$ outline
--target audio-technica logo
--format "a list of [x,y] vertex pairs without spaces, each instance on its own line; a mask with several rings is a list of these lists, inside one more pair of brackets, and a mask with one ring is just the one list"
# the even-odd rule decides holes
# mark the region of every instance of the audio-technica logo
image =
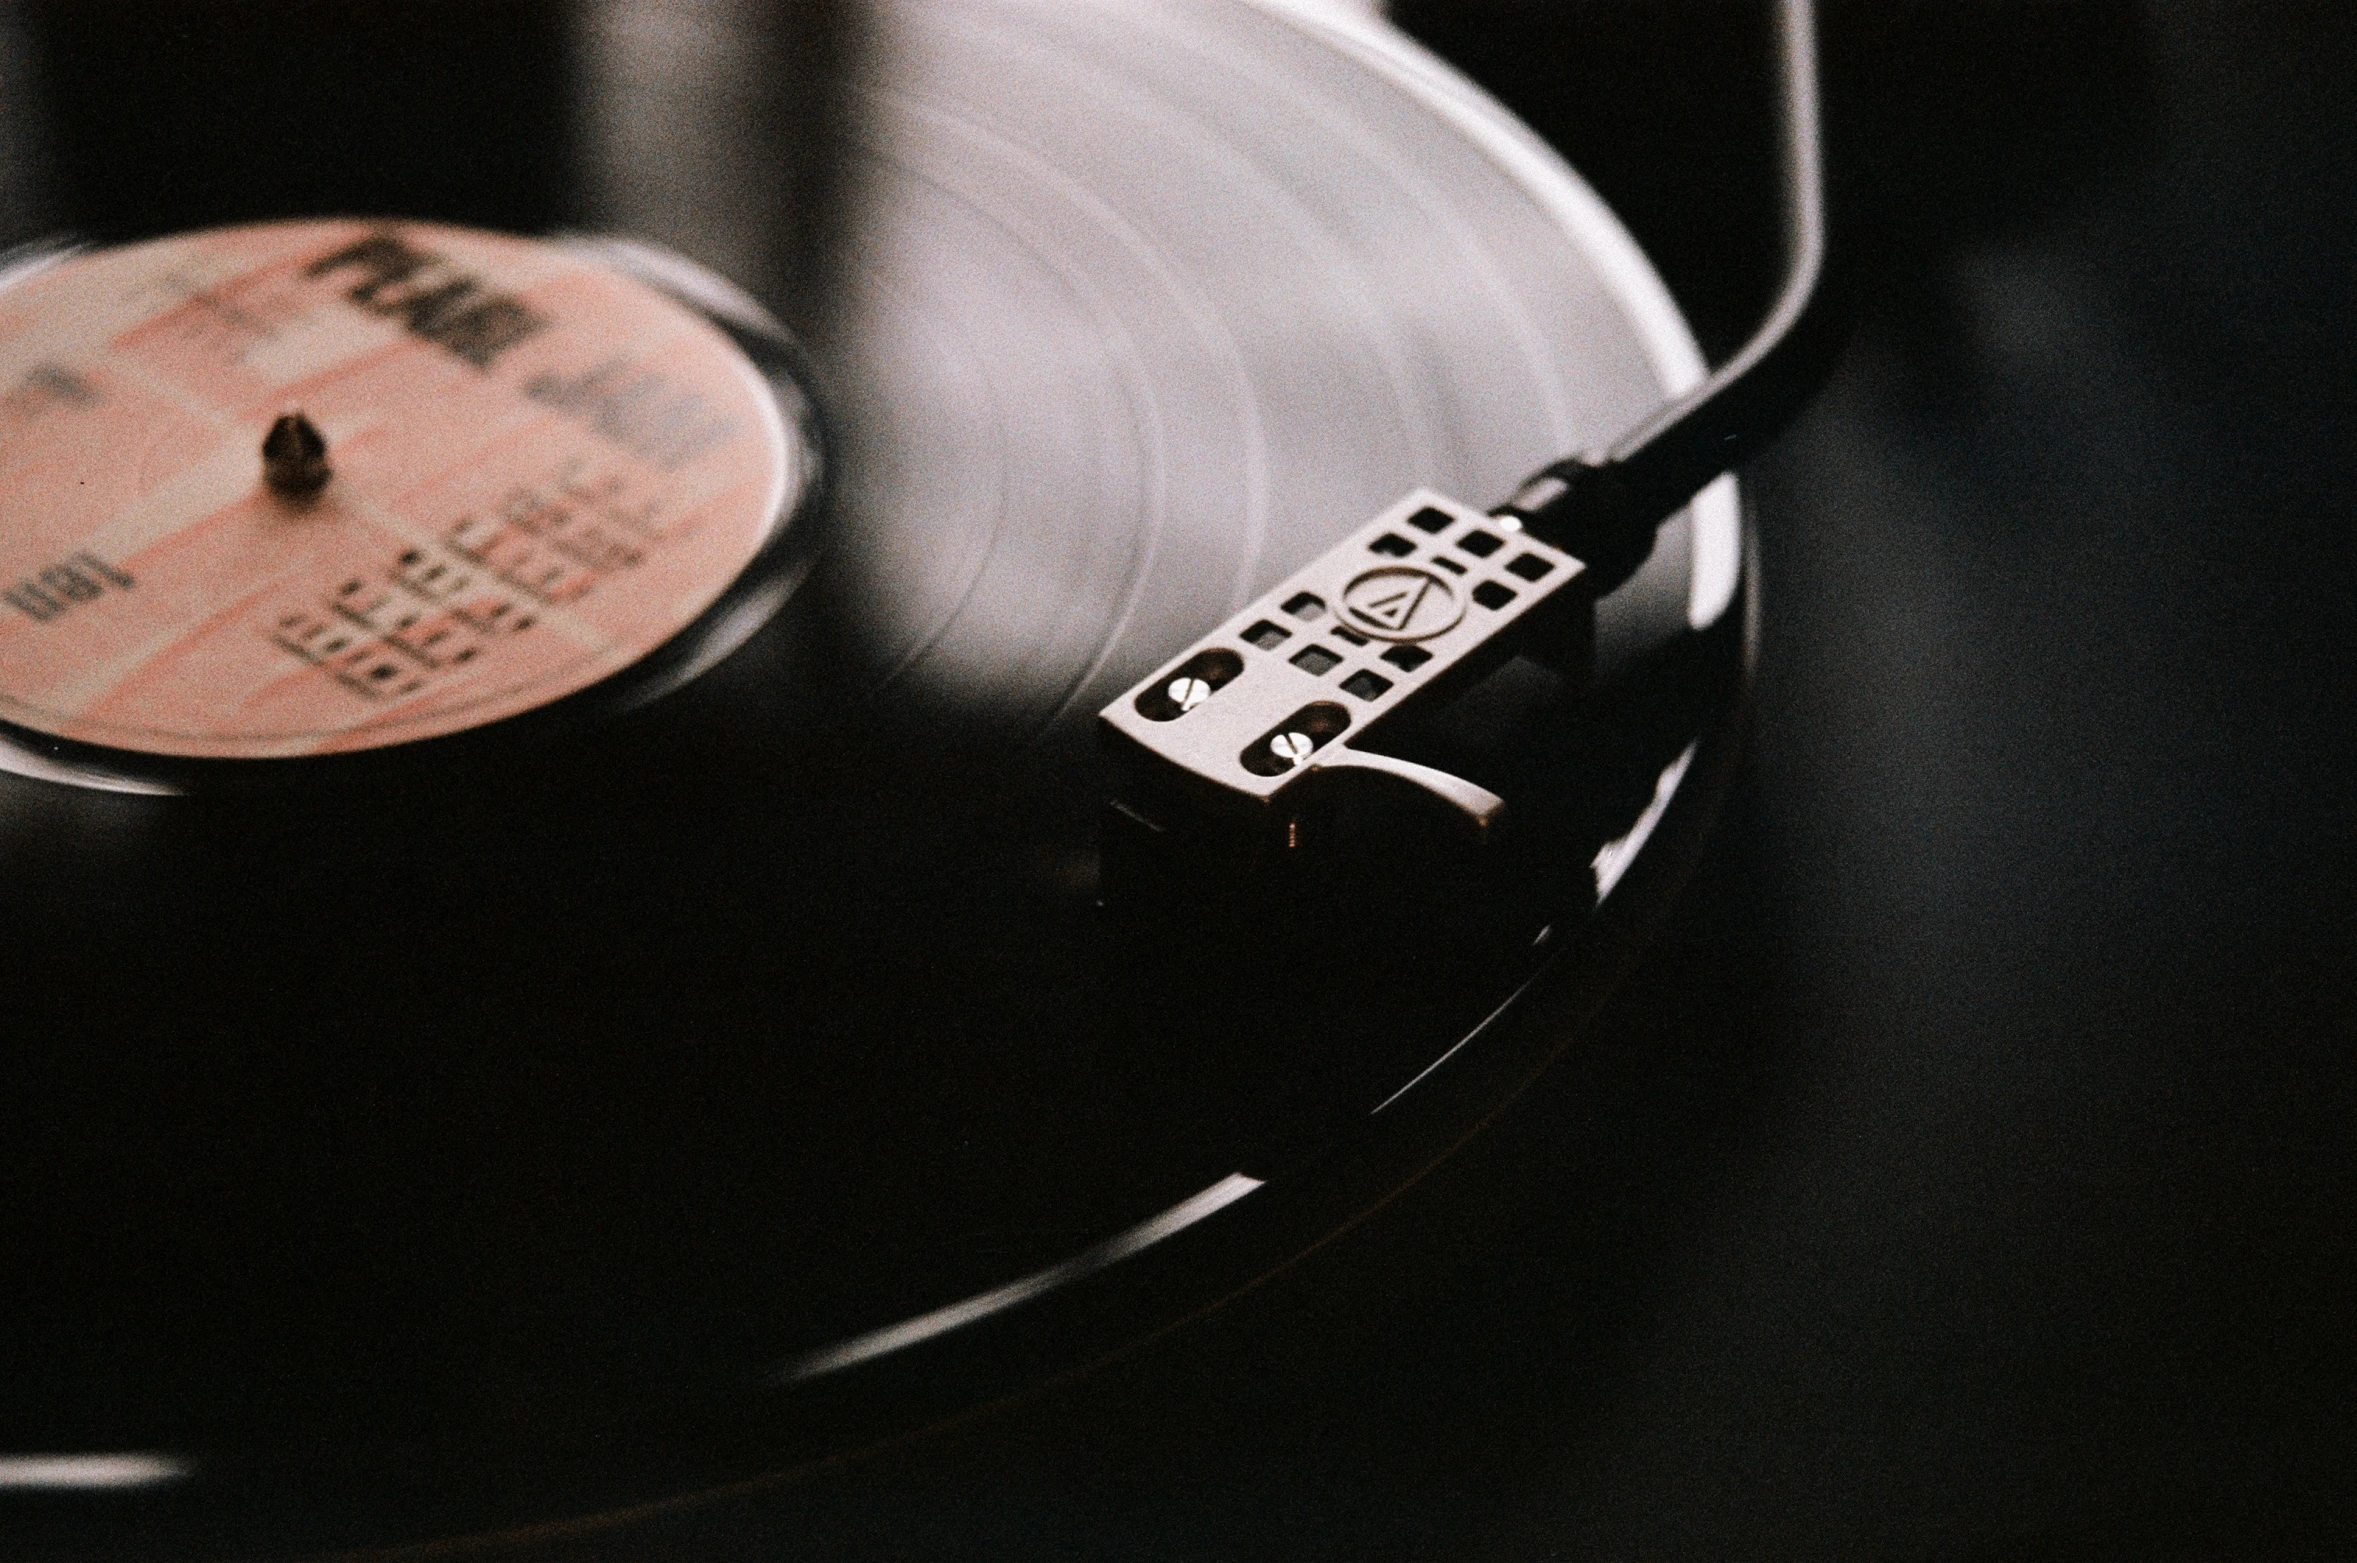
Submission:
[[1463,615],[1463,604],[1454,588],[1441,577],[1419,567],[1400,565],[1369,570],[1352,581],[1342,596],[1345,615],[1353,626],[1382,639],[1405,642],[1427,639],[1451,629]]

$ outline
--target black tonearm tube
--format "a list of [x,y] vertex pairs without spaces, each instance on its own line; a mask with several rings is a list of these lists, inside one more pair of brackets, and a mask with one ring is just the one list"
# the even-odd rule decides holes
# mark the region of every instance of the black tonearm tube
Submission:
[[1813,0],[1773,0],[1773,36],[1779,116],[1784,275],[1772,308],[1749,341],[1691,392],[1658,410],[1609,447],[1560,460],[1532,475],[1492,515],[1519,518],[1530,531],[1588,564],[1591,590],[1600,595],[1627,579],[1649,556],[1657,527],[1711,481],[1760,451],[1808,399],[1836,359],[1848,322],[1826,285],[1827,243]]

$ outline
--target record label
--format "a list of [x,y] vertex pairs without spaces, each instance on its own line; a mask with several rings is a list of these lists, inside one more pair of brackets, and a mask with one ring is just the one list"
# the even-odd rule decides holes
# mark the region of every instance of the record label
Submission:
[[[0,293],[0,720],[52,736],[165,756],[255,758],[355,751],[452,733],[537,708],[616,674],[681,631],[718,599],[780,526],[790,487],[806,480],[769,385],[727,336],[670,298],[557,245],[434,224],[301,221],[218,229],[80,256],[46,267]],[[294,481],[265,481],[264,440],[298,413],[325,457]]]

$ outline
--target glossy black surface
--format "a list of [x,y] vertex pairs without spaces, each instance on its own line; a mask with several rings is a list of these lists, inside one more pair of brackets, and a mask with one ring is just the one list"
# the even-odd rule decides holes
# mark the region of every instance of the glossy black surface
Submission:
[[[1598,258],[1609,218],[1569,227],[1512,161],[1463,137],[1441,108],[1472,103],[1247,5],[1154,16],[979,3],[878,12],[844,93],[834,272],[811,282],[792,210],[733,259],[807,333],[834,479],[826,559],[773,624],[686,689],[606,723],[475,735],[409,763],[182,800],[109,795],[0,775],[0,950],[9,1002],[0,1109],[9,1266],[0,1271],[0,1523],[19,1547],[233,1554],[434,1537],[612,1508],[843,1453],[1079,1365],[1249,1284],[1411,1177],[1557,1049],[1681,873],[1732,765],[1751,611],[1689,583],[1714,545],[1732,585],[1735,520],[1670,527],[1648,569],[1603,607],[1598,695],[1518,661],[1397,742],[1508,797],[1514,826],[1478,858],[1403,797],[1337,793],[1331,859],[1204,898],[1098,904],[1096,707],[1416,482],[1493,498],[1537,461],[1634,419],[1663,395],[1682,327]],[[14,19],[41,163],[15,221],[113,234],[276,211],[402,209],[474,219],[531,185],[506,223],[643,219],[656,240],[727,247],[753,164],[698,162],[658,109],[758,143],[793,106],[714,99],[715,74],[773,86],[792,13],[750,27],[618,5],[548,26],[454,11],[354,27],[298,5],[217,14],[35,8]],[[179,1468],[153,1491],[31,1491],[39,1454],[160,1456]],[[1026,1306],[895,1354],[860,1344],[1012,1287]],[[1221,1187],[1247,1195],[1163,1246],[1130,1237]],[[1559,956],[1546,1025],[1482,1023]],[[1600,851],[1626,837],[1638,864],[1594,928]],[[482,50],[505,50],[519,95],[487,105]]]
[[[2345,13],[2323,5],[1985,6],[1835,15],[1856,200],[1890,262],[1843,378],[1758,480],[1770,608],[1751,767],[1681,912],[1576,1061],[1380,1223],[1166,1350],[835,1482],[558,1556],[1291,1558],[2333,1558],[2357,1548],[2351,1212],[2357,1205],[2352,937],[2353,457],[2352,37]],[[1698,320],[1723,343],[1745,319],[1717,203],[1746,186],[1741,38],[1712,7],[1428,5],[1411,19],[1565,144],[1651,244]]]

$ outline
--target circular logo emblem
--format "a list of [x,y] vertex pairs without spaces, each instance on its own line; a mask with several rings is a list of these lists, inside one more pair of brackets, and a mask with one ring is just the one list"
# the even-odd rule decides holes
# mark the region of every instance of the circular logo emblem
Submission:
[[1352,581],[1343,594],[1343,613],[1352,626],[1378,638],[1403,642],[1429,639],[1453,627],[1462,618],[1463,603],[1449,581],[1420,567],[1400,565],[1369,570]]

